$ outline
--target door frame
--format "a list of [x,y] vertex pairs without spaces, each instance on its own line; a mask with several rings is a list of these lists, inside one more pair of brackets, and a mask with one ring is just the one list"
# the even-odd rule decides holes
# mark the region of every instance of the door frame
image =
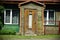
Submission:
[[[41,27],[39,26],[38,25],[38,20],[36,24],[37,24],[37,33],[36,31],[37,35],[38,35],[42,34],[43,36],[45,32],[44,29],[45,31],[44,26],[44,10],[46,6],[44,3],[37,2],[33,1],[29,1],[25,2],[19,3],[18,7],[20,8],[20,23],[19,34],[24,35],[24,8],[31,8],[39,10],[41,8],[43,9],[40,10],[42,15],[41,18],[42,16],[42,24],[43,22],[42,27],[43,28],[39,29]],[[37,9],[38,8],[33,8],[36,6],[32,7],[28,7],[24,5],[27,5],[28,3],[32,3],[35,4],[33,3],[38,4],[36,5],[41,7]],[[37,16],[39,14],[40,14],[38,10]],[[39,31],[40,29],[41,31],[42,32]],[[29,4],[28,6],[30,6]],[[23,6],[24,6],[24,7],[23,8]],[[37,19],[38,19],[38,18],[37,17]],[[38,29],[38,27],[39,27],[39,28]]]

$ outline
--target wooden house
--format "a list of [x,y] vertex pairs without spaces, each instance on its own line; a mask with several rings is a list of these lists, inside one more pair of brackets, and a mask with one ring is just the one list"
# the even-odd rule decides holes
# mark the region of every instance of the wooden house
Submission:
[[0,0],[0,5],[4,6],[5,10],[4,8],[4,28],[3,26],[2,31],[4,29],[11,30],[15,30],[16,34],[27,35],[38,35],[51,34],[60,34],[60,1],[58,0]]

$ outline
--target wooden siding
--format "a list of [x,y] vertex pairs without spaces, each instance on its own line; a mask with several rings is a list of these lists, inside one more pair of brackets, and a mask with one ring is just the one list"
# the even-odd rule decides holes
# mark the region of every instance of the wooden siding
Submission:
[[47,34],[59,34],[59,27],[57,26],[50,25],[48,26],[44,26],[45,28],[45,34],[44,32],[45,36]]
[[50,9],[55,10],[55,23],[56,21],[55,25],[44,25],[44,28],[45,32],[44,30],[45,34],[60,34],[60,22],[59,24],[60,18],[60,6],[58,5],[46,5],[46,9]]
[[43,1],[48,2],[60,2],[60,0],[0,0],[1,1],[40,1],[45,2]]

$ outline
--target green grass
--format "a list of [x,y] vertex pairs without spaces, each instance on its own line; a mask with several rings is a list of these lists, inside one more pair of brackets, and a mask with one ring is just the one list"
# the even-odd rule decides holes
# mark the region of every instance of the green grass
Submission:
[[0,38],[18,38],[22,39],[22,38],[24,39],[29,38],[27,39],[34,38],[60,38],[60,35],[46,35],[34,36],[26,36],[14,35],[0,35]]

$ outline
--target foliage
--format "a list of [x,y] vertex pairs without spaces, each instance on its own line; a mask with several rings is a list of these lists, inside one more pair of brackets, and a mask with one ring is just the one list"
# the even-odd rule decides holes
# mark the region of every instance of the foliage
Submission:
[[4,7],[0,5],[0,13],[3,13]]
[[0,35],[15,35],[16,34],[15,30],[11,30],[3,29],[5,30],[0,30]]
[[2,18],[3,14],[4,7],[0,5],[0,31],[2,29],[3,23],[2,19],[4,18]]

